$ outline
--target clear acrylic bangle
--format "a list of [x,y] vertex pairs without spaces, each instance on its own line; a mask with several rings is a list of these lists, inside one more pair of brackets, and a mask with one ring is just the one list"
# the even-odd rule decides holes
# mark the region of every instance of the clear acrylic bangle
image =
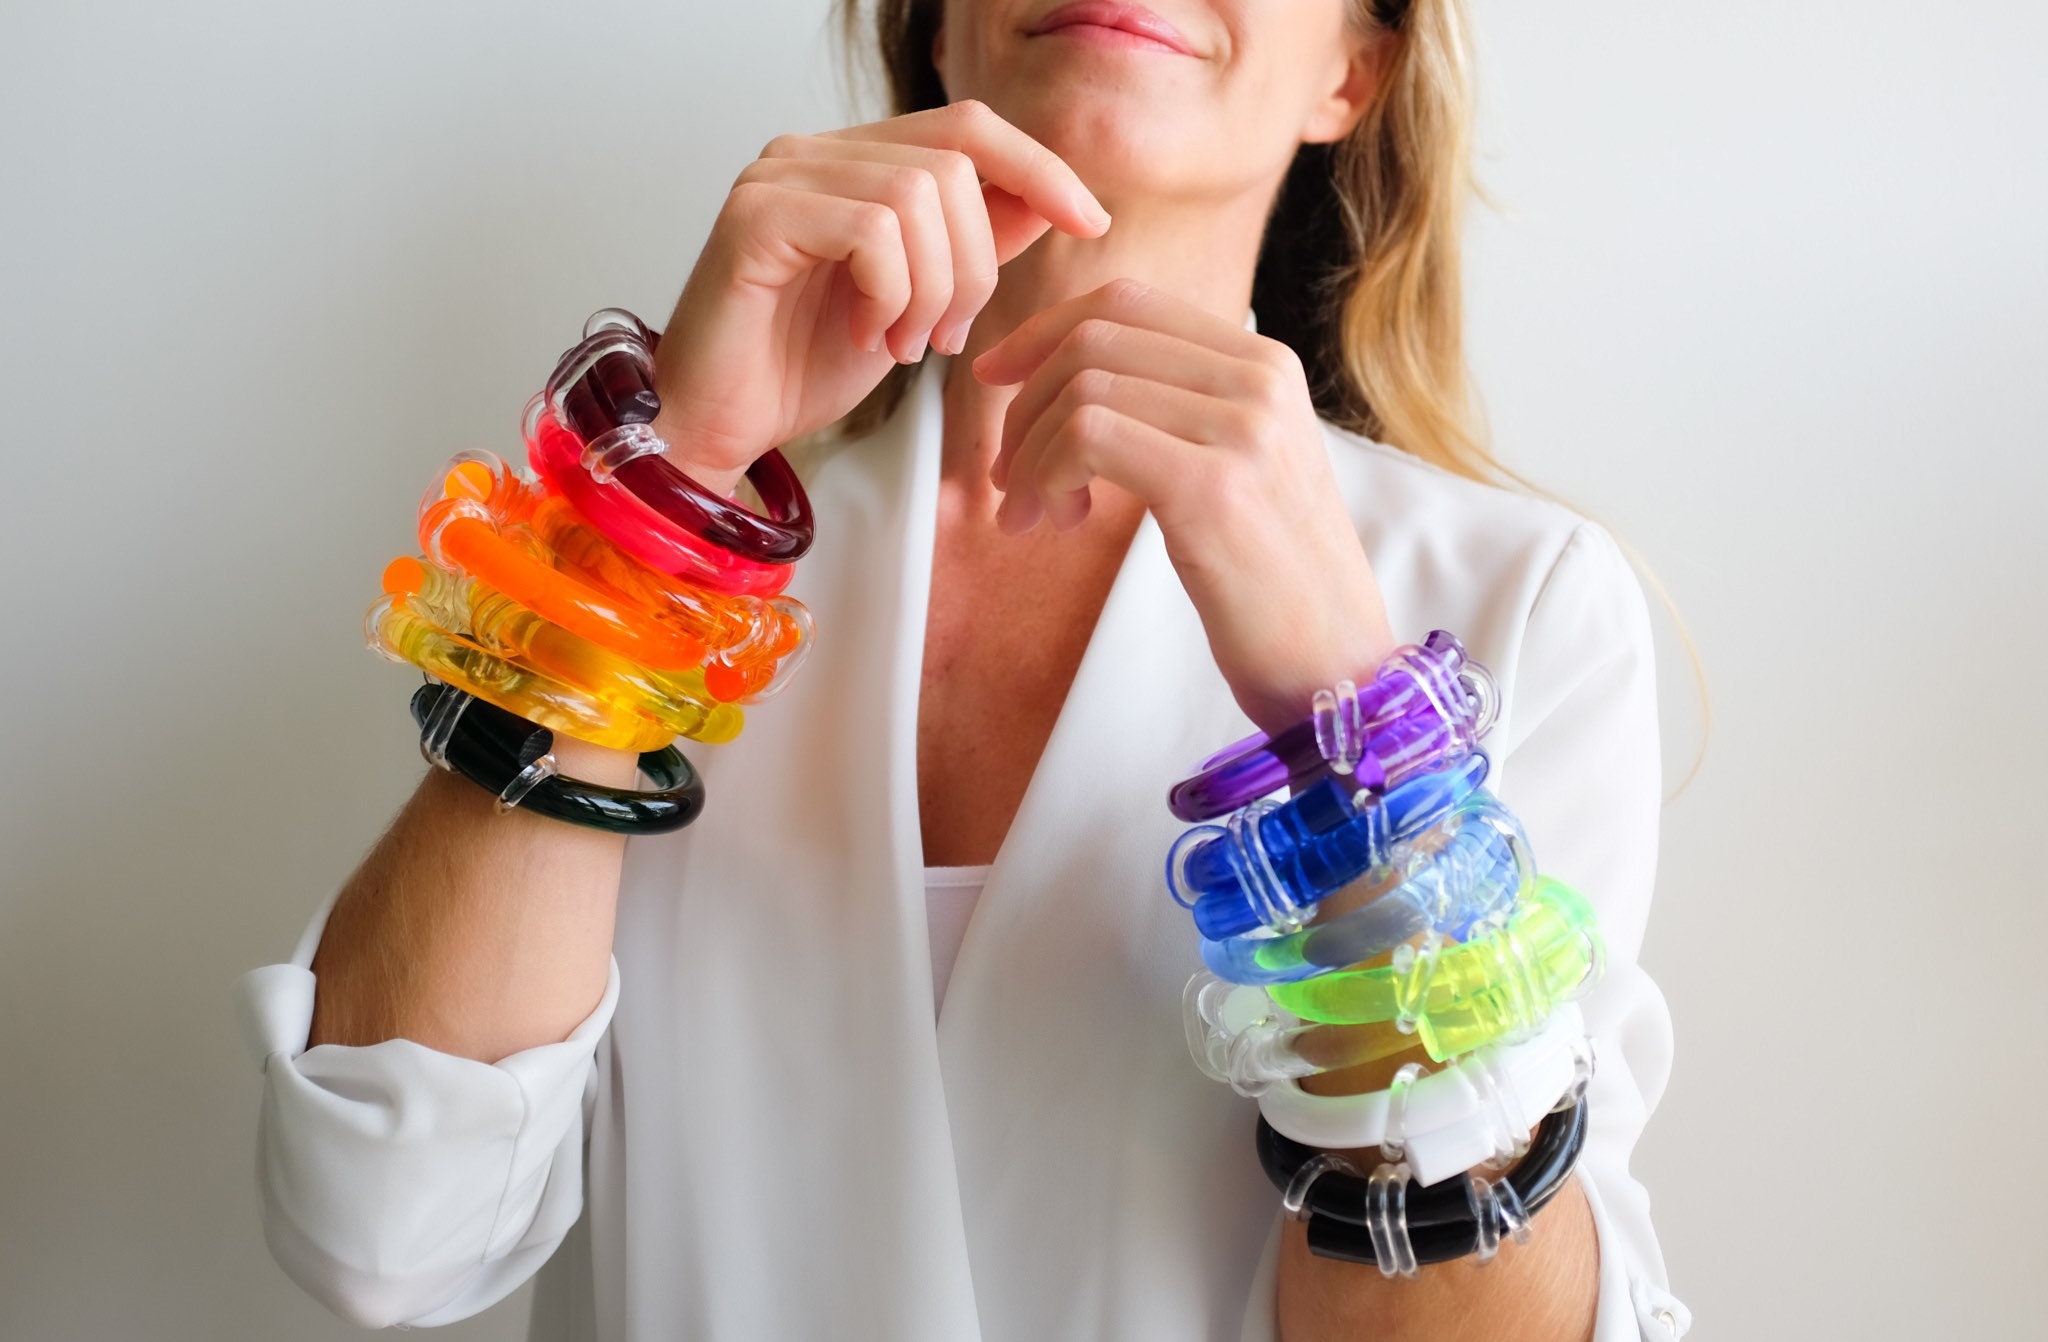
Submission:
[[[1275,1080],[1256,1097],[1262,1115],[1281,1134],[1310,1146],[1347,1150],[1381,1146],[1383,1158],[1405,1160],[1425,1187],[1516,1151],[1543,1116],[1584,1095],[1578,1076],[1578,1052],[1584,1045],[1582,1012],[1575,1002],[1561,1006],[1535,1035],[1527,1040],[1487,1046],[1415,1077],[1396,1120],[1393,1089],[1345,1096],[1310,1093],[1293,1076]],[[1390,1147],[1388,1138],[1398,1131],[1398,1143]]]
[[1475,1245],[1472,1256],[1480,1265],[1489,1262],[1497,1255],[1503,1233],[1518,1244],[1526,1244],[1532,1236],[1529,1216],[1514,1185],[1505,1179],[1490,1179],[1474,1171],[1466,1174],[1466,1187],[1475,1229]]
[[449,743],[463,714],[472,703],[478,702],[474,696],[467,693],[455,692],[440,694],[429,717],[422,727],[420,746],[422,756],[430,766],[443,770],[452,770],[448,755]]
[[1288,1220],[1299,1221],[1306,1220],[1305,1202],[1316,1180],[1328,1173],[1342,1173],[1357,1176],[1356,1167],[1340,1156],[1325,1152],[1313,1157],[1298,1169],[1282,1194],[1282,1212]]
[[1419,1265],[1407,1222],[1407,1195],[1411,1173],[1407,1164],[1381,1163],[1367,1179],[1365,1221],[1376,1265],[1384,1277],[1412,1279],[1419,1274]]
[[555,757],[551,752],[541,756],[525,766],[499,793],[495,802],[496,810],[502,814],[515,808],[540,784],[559,775],[559,768]]

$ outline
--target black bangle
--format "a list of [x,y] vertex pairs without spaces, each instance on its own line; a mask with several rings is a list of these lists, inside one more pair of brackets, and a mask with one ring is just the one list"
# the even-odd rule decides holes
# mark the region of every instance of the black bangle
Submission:
[[[1482,1227],[1468,1179],[1448,1179],[1426,1188],[1409,1184],[1404,1191],[1405,1233],[1415,1264],[1444,1262],[1478,1252],[1490,1234],[1497,1243],[1499,1227]],[[1300,1197],[1299,1219],[1307,1220],[1308,1248],[1319,1256],[1366,1264],[1379,1263],[1372,1232],[1368,1179],[1330,1169],[1316,1177]],[[1583,1100],[1545,1117],[1524,1157],[1502,1179],[1507,1199],[1531,1217],[1558,1193],[1577,1162],[1586,1137],[1587,1105]],[[1260,1115],[1256,1139],[1260,1161],[1275,1187],[1287,1193],[1303,1166],[1324,1153],[1280,1135]]]
[[[553,733],[497,706],[431,679],[412,695],[410,708],[423,733],[422,750],[430,762],[460,774],[500,797],[502,810],[514,805],[568,823],[625,835],[673,832],[691,823],[703,809],[705,795],[701,777],[684,755],[672,746],[639,755],[639,769],[658,789],[651,791],[615,788],[562,776],[552,771]],[[436,716],[444,695],[460,695],[445,718]]]

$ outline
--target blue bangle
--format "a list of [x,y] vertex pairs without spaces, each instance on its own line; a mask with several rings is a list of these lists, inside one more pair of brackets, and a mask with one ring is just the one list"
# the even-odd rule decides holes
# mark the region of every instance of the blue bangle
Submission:
[[1484,788],[1476,790],[1442,822],[1453,831],[1448,841],[1434,854],[1396,852],[1397,863],[1405,859],[1411,870],[1400,884],[1362,907],[1283,936],[1236,936],[1202,943],[1203,960],[1213,974],[1236,983],[1267,984],[1297,981],[1364,962],[1429,931],[1458,940],[1478,921],[1509,910],[1535,881],[1536,867],[1520,821]]
[[1396,844],[1436,824],[1484,783],[1489,767],[1487,756],[1477,751],[1452,767],[1412,778],[1379,797],[1328,776],[1283,803],[1257,802],[1233,814],[1225,825],[1205,825],[1187,830],[1169,851],[1166,867],[1167,884],[1175,900],[1192,911],[1196,926],[1206,939],[1220,940],[1263,928],[1281,934],[1304,927],[1317,902],[1389,862]]

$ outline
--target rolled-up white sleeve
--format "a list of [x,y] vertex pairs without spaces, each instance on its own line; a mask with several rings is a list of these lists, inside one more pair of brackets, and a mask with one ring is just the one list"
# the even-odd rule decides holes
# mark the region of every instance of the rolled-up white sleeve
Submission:
[[1672,1025],[1663,994],[1638,962],[1656,876],[1662,781],[1653,643],[1643,589],[1611,534],[1586,521],[1570,535],[1532,607],[1515,670],[1514,695],[1503,741],[1496,741],[1496,792],[1524,821],[1540,869],[1584,892],[1597,911],[1607,950],[1606,974],[1582,1002],[1597,1064],[1589,1092],[1589,1133],[1578,1173],[1590,1204],[1601,1253],[1596,1342],[1662,1342],[1683,1336],[1691,1322],[1687,1308],[1672,1295],[1645,1189],[1628,1170],[1632,1151],[1668,1081],[1673,1049]]
[[583,1146],[596,1089],[596,1050],[616,1007],[620,975],[614,958],[602,1000],[566,1039],[485,1064],[396,1039],[361,1048],[328,1044],[307,1048],[316,986],[310,967],[332,905],[332,898],[315,915],[291,960],[245,973],[233,987],[239,1024],[263,1079],[256,1170],[266,1242],[287,1275],[336,1313],[360,1326],[437,1325],[468,1317],[505,1297],[534,1274],[576,1223],[583,1203]]

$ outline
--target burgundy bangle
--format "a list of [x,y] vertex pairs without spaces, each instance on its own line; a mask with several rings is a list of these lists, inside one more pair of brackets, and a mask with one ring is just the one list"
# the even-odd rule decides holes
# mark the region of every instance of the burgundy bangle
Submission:
[[664,457],[667,446],[651,427],[661,407],[653,385],[653,353],[660,337],[632,314],[608,308],[592,316],[585,326],[586,337],[561,357],[544,393],[556,419],[584,443],[582,464],[600,484],[615,481],[669,522],[740,558],[767,564],[791,564],[812,545],[814,530],[809,500],[796,474],[779,450],[771,450],[750,465],[745,475],[760,497],[764,512],[758,513],[705,489]]
[[1356,688],[1355,697],[1334,696],[1307,719],[1270,738],[1258,732],[1210,756],[1169,791],[1169,807],[1177,818],[1195,823],[1224,815],[1290,784],[1305,785],[1330,770],[1377,794],[1413,775],[1455,763],[1469,754],[1496,716],[1498,693],[1486,668],[1468,659],[1461,643],[1447,631],[1437,630],[1420,646],[1404,646],[1387,657],[1370,684]]
[[522,423],[529,463],[550,491],[565,498],[573,510],[612,545],[659,574],[722,594],[771,597],[785,590],[794,574],[794,565],[761,563],[707,542],[648,506],[629,490],[612,483],[601,483],[582,465],[583,440],[558,422],[544,394],[536,394],[529,403]]

